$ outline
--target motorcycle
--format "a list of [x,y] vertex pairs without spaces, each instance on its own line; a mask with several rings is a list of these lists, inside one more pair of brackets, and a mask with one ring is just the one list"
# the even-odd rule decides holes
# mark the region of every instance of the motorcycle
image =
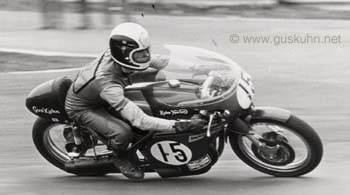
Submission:
[[[155,172],[164,178],[204,174],[212,168],[223,153],[225,144],[229,143],[237,157],[254,169],[267,174],[280,177],[292,177],[304,175],[315,169],[321,161],[323,153],[322,141],[313,128],[287,110],[270,107],[258,107],[253,104],[254,88],[251,76],[230,59],[220,54],[200,48],[176,45],[165,45],[170,52],[169,65],[162,70],[149,70],[132,75],[133,84],[125,88],[125,96],[136,103],[147,114],[166,119],[187,120],[197,114],[208,121],[203,128],[196,131],[178,133],[170,132],[143,131],[134,128],[134,139],[127,149],[133,162],[145,172]],[[38,117],[34,124],[32,131],[33,142],[42,156],[53,165],[67,172],[81,176],[98,176],[110,173],[121,173],[112,165],[112,151],[108,148],[106,139],[91,129],[70,120],[64,110],[64,104],[66,93],[72,82],[68,77],[61,77],[45,82],[33,89],[26,100],[26,107]],[[70,156],[65,149],[65,140],[63,135],[64,129],[72,129],[75,142],[82,150],[79,156]]]

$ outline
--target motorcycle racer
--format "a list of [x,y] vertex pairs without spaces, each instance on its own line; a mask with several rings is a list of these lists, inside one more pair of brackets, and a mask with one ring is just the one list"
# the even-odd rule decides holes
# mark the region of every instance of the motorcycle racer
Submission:
[[[167,56],[161,55],[151,55],[150,50],[150,45],[148,33],[141,25],[134,23],[122,23],[114,28],[109,37],[109,48],[91,63],[85,66],[78,74],[74,82],[68,91],[65,103],[65,109],[70,119],[95,131],[108,139],[108,145],[113,151],[113,161],[115,166],[127,177],[133,179],[142,179],[145,173],[128,160],[127,148],[133,137],[132,126],[144,130],[167,131],[176,131],[180,132],[188,130],[201,128],[204,124],[204,120],[198,119],[183,121],[168,120],[150,116],[146,114],[134,103],[124,96],[124,88],[132,83],[130,81],[130,76],[138,71],[142,71],[150,67],[160,70],[166,66],[169,60]],[[70,152],[77,150],[71,131],[67,130],[64,134],[67,141],[66,150]],[[107,103],[118,113],[119,117],[113,115],[103,107]]]

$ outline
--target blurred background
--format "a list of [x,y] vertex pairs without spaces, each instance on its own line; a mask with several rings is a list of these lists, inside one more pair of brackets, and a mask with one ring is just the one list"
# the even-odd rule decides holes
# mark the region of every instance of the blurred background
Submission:
[[[137,21],[137,16],[158,15],[232,15],[247,17],[299,18],[336,19],[350,19],[350,0],[30,0],[0,0],[0,10],[39,12],[41,24],[36,28],[43,29],[57,29],[74,28],[83,30],[85,29],[109,27],[117,21]],[[71,15],[80,15],[74,20],[78,20],[75,26],[71,26],[69,21],[72,19]]]

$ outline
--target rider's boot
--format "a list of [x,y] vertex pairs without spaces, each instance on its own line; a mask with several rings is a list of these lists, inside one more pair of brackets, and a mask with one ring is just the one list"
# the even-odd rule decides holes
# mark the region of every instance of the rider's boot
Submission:
[[124,146],[120,145],[117,147],[113,146],[113,160],[114,166],[118,168],[124,176],[125,176],[130,179],[143,179],[144,177],[144,172],[137,167],[132,163],[129,160],[128,155]]

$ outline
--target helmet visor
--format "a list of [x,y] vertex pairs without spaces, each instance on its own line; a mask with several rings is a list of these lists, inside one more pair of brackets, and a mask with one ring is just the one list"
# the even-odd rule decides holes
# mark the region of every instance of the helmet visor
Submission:
[[131,56],[133,61],[137,63],[145,63],[149,62],[151,58],[149,50],[149,48],[145,48],[138,50],[134,50],[134,52],[132,52]]

